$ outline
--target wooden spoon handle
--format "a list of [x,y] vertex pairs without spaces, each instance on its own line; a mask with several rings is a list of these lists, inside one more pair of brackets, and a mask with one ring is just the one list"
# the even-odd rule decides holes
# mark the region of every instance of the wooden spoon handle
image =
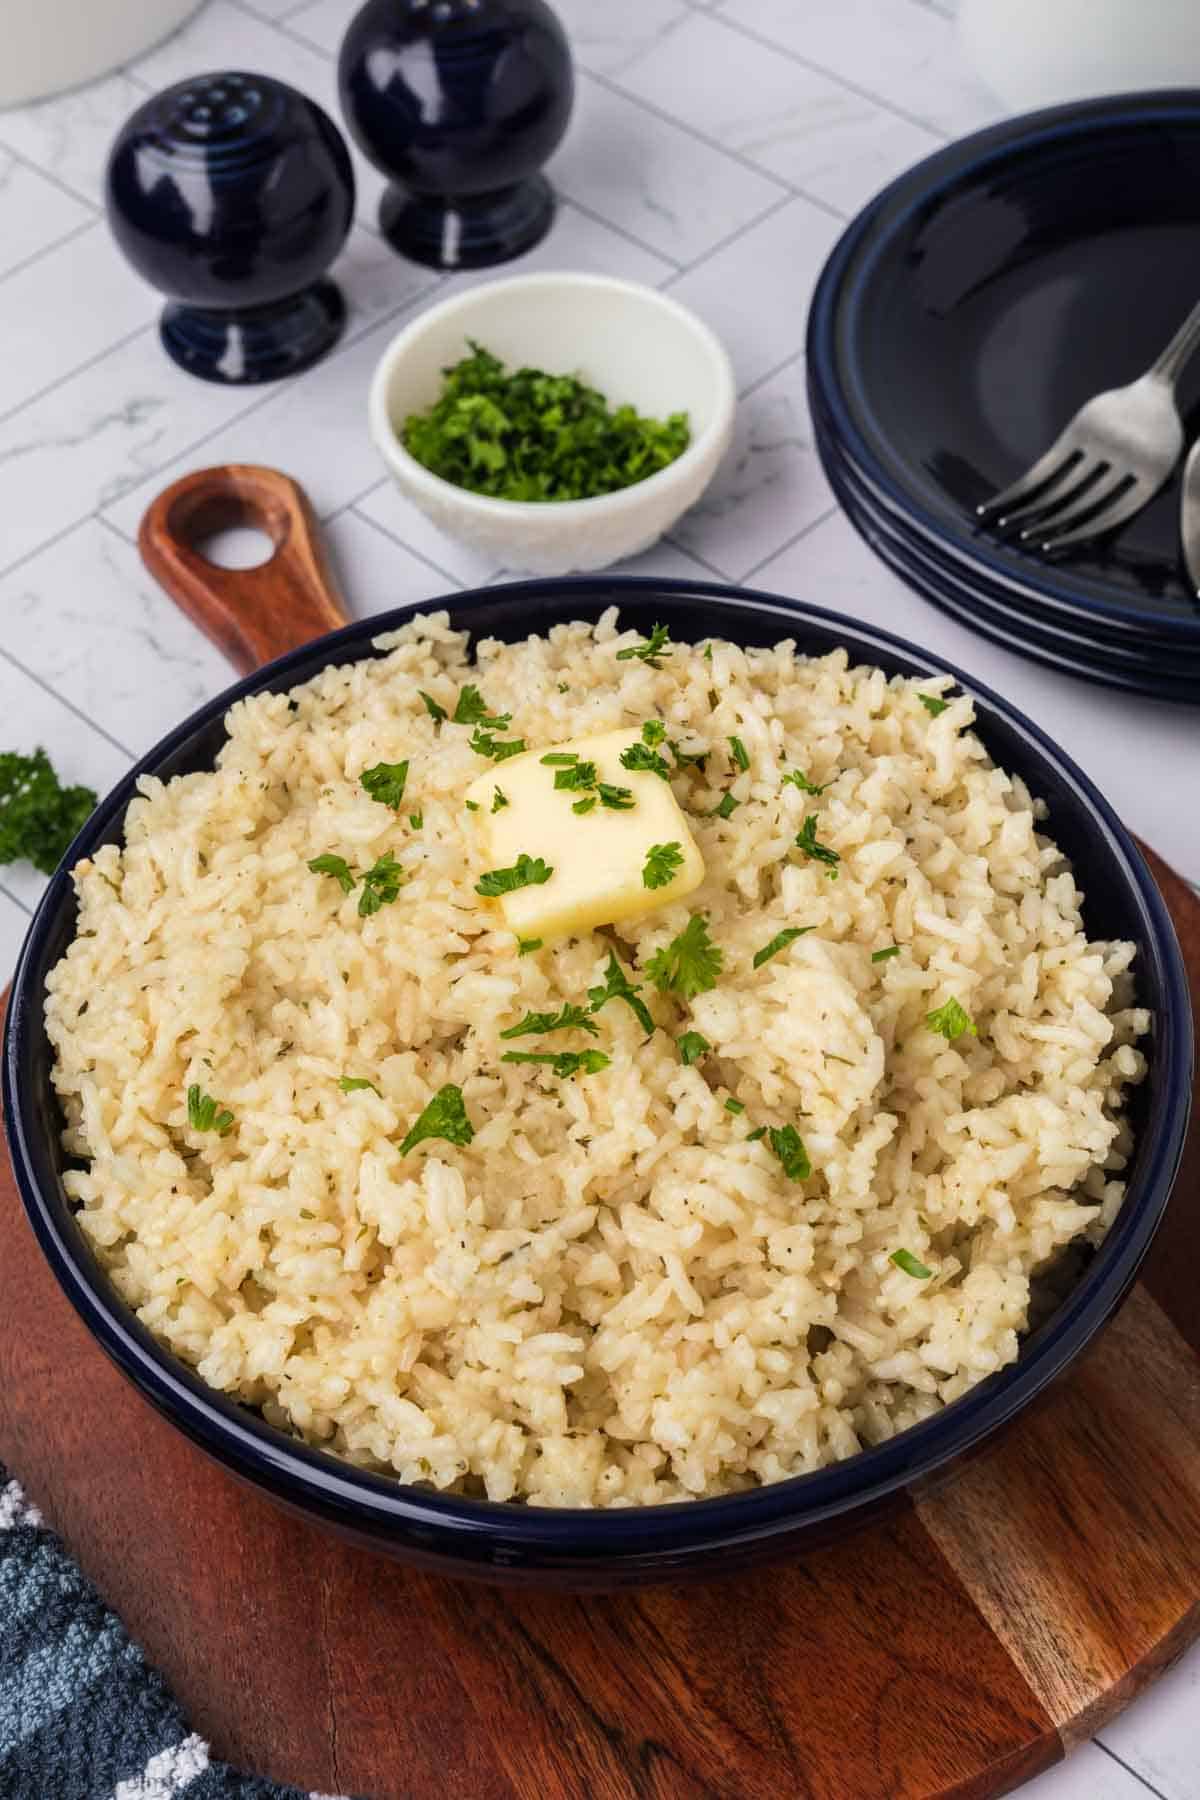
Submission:
[[[244,674],[348,622],[348,616],[325,557],[315,514],[301,486],[276,470],[248,465],[227,465],[189,473],[157,496],[139,526],[139,548],[146,567],[167,592]],[[215,566],[195,547],[208,536],[234,526],[250,526],[267,533],[275,547],[272,557],[258,566],[237,570]]]

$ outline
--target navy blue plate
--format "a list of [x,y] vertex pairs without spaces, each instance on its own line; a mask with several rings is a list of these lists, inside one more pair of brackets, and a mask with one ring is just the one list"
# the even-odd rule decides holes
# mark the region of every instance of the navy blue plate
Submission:
[[[838,446],[917,528],[996,577],[1099,623],[1152,630],[1160,637],[1200,647],[1200,607],[1186,585],[1178,546],[1179,477],[1113,540],[1051,563],[975,527],[974,508],[1032,463],[1089,395],[1133,379],[1150,363],[1200,295],[1200,91],[1122,96],[1034,113],[967,138],[922,162],[882,193],[848,228],[826,265],[814,296],[808,331],[808,378]],[[1200,359],[1186,373],[1181,398],[1190,433],[1200,430]]]
[[1010,650],[1082,679],[1185,705],[1200,706],[1200,656],[1192,657],[1175,647],[1150,644],[1122,647],[1090,640],[1080,631],[1068,632],[1049,622],[1020,613],[992,595],[980,577],[962,571],[930,551],[924,542],[905,534],[888,514],[876,506],[850,466],[840,460],[832,448],[821,448],[825,473],[850,522],[875,552],[918,593],[972,629]]
[[1160,1221],[1180,1160],[1191,1096],[1192,1048],[1187,978],[1169,915],[1142,857],[1104,798],[1051,740],[1004,699],[896,637],[786,599],[713,585],[597,577],[574,581],[534,582],[452,596],[445,603],[456,626],[509,640],[620,604],[624,622],[644,631],[661,619],[681,642],[717,635],[760,646],[793,636],[802,651],[820,654],[844,646],[854,659],[911,676],[950,672],[975,698],[981,736],[998,763],[1019,774],[1049,805],[1051,827],[1086,893],[1086,918],[1092,934],[1135,941],[1140,997],[1153,1013],[1148,1080],[1136,1090],[1131,1115],[1135,1141],[1127,1199],[1107,1239],[1058,1310],[1027,1339],[1017,1362],[938,1415],[844,1463],[744,1494],[652,1508],[582,1511],[498,1504],[418,1490],[307,1447],[212,1389],[156,1343],[123,1303],[94,1259],[63,1189],[64,1158],[42,1011],[45,979],[73,936],[77,912],[68,867],[119,836],[138,779],[210,768],[225,736],[223,718],[231,702],[257,691],[283,692],[333,664],[371,657],[373,638],[400,625],[431,603],[360,621],[271,664],[206,705],[155,748],[99,806],[52,879],[32,924],[14,980],[3,1049],[3,1096],[13,1163],[24,1205],[56,1278],[98,1342],[151,1402],[210,1455],[284,1504],[375,1548],[445,1572],[527,1583],[598,1587],[728,1573],[751,1562],[817,1543],[866,1520],[982,1444],[1066,1369],[1119,1307]]

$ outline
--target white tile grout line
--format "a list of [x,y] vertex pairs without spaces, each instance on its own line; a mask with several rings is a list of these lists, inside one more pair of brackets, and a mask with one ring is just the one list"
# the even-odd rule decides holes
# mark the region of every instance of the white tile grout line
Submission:
[[95,215],[99,215],[101,209],[91,196],[65,182],[56,172],[41,165],[3,138],[2,131],[2,118],[0,118],[0,148],[22,166],[45,179],[67,196],[86,206]]
[[748,569],[741,579],[742,585],[749,583],[754,576],[769,563],[801,541],[840,510],[838,502],[834,501],[829,507],[799,530],[783,543],[777,546]]
[[73,702],[60,693],[52,684],[26,665],[7,648],[0,646],[0,656],[108,742],[132,763],[138,760],[133,752]]
[[722,9],[709,15],[744,37],[798,65],[823,76],[896,117],[924,131],[939,142],[948,142],[951,136],[947,131],[897,105],[877,91],[848,80],[844,75],[808,57],[747,25],[733,14]]
[[57,238],[43,245],[0,273],[0,287],[12,278],[73,241],[94,229],[98,221],[93,217],[77,223]]
[[7,410],[0,412],[0,428],[4,425],[77,376],[85,372],[126,346],[137,338],[156,329],[158,319],[152,319],[130,330],[79,364],[74,366]]
[[744,220],[687,265],[666,277],[658,286],[665,292],[678,281],[698,270],[707,262],[722,252],[755,227],[765,222],[799,198],[809,199],[792,192],[785,192],[763,210]]
[[686,265],[669,252],[656,247],[623,226],[616,223],[553,183],[558,206],[573,209],[606,229],[613,231],[632,245],[672,265],[672,275],[685,272]]
[[353,511],[355,517],[392,543],[403,549],[460,592],[464,590],[466,584],[443,568],[422,552],[400,538],[381,523],[369,515],[359,511],[356,505],[346,510]]
[[10,901],[27,916],[32,917],[32,907],[16,895],[0,881],[0,894]]
[[1167,1796],[1136,1769],[1110,1748],[1099,1735],[1090,1740],[1111,1759],[1121,1767],[1159,1800],[1167,1800]]

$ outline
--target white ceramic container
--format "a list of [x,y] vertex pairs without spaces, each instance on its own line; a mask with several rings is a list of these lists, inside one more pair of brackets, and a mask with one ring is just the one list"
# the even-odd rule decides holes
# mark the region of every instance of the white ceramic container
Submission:
[[965,54],[983,79],[1015,113],[1063,101],[1146,88],[1200,85],[1200,0],[963,0],[959,26]]
[[[509,569],[547,575],[599,569],[647,548],[656,541],[705,490],[731,440],[736,398],[732,368],[724,348],[709,327],[675,300],[633,282],[583,273],[541,273],[487,282],[425,311],[392,341],[376,369],[369,400],[369,422],[374,442],[402,492],[443,530]],[[659,417],[683,410],[689,414],[692,442],[676,461],[632,487],[580,501],[527,503],[470,493],[433,474],[406,452],[399,435],[408,414],[428,408],[442,391],[442,370],[467,354],[467,339],[474,339],[510,365],[534,365],[555,373],[580,374],[615,406],[630,402],[644,414]]]
[[0,0],[0,109],[72,88],[101,76],[153,46],[184,22],[197,8],[201,0]]

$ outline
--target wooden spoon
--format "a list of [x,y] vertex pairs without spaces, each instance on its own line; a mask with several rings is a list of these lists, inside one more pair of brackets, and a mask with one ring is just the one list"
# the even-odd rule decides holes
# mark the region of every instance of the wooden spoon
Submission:
[[[324,553],[317,518],[301,486],[278,471],[253,465],[224,465],[187,474],[159,495],[146,512],[139,530],[139,549],[148,570],[189,617],[214,641],[242,674],[347,623],[349,616]],[[226,569],[211,562],[199,547],[206,538],[231,527],[250,527],[266,533],[275,552],[262,564],[244,569]]]

